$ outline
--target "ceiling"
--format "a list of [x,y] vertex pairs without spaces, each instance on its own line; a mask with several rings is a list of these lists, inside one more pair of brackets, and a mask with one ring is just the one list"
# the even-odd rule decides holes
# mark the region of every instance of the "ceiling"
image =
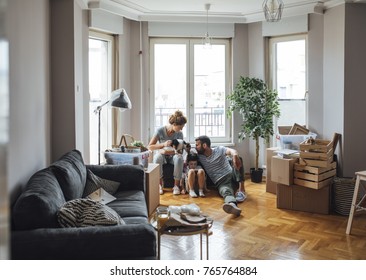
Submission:
[[[265,20],[262,9],[263,0],[129,0],[81,0],[88,9],[98,9],[110,12],[137,21],[181,22],[205,22],[206,18],[206,10],[205,5],[210,3],[210,8],[208,13],[210,22],[221,23],[247,23]],[[283,0],[284,6],[283,17],[287,17],[315,13],[321,14],[327,9],[345,3],[365,3],[366,0],[322,0],[318,1],[314,0]]]

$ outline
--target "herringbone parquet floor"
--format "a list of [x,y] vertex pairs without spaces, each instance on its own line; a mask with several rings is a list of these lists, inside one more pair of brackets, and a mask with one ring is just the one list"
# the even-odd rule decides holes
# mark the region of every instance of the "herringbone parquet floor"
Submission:
[[[265,183],[259,184],[252,183],[246,179],[246,191],[248,196],[247,200],[239,205],[242,210],[242,215],[236,218],[232,215],[226,214],[222,209],[223,200],[215,190],[211,190],[204,198],[190,198],[188,194],[173,196],[171,190],[167,189],[164,194],[160,196],[160,205],[180,205],[196,203],[204,213],[209,215],[215,220],[212,229],[213,234],[209,238],[209,258],[213,260],[327,260],[354,260],[359,259],[366,260],[366,212],[357,214],[354,220],[351,235],[345,235],[348,217],[336,214],[326,215],[279,209],[276,206],[276,195],[265,192]],[[188,260],[199,259],[200,255],[199,246],[199,235],[189,236],[173,236],[163,235],[161,239],[161,260]],[[203,240],[205,249],[205,236]]]

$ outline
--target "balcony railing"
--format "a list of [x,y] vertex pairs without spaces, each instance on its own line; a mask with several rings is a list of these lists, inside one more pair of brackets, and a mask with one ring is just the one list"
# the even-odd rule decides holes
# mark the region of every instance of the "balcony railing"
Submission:
[[[194,135],[206,135],[212,137],[221,137],[225,135],[225,111],[223,107],[195,107],[194,120],[193,122],[194,126]],[[164,125],[167,124],[169,116],[178,109],[184,112],[186,110],[179,108],[155,108],[155,129]]]

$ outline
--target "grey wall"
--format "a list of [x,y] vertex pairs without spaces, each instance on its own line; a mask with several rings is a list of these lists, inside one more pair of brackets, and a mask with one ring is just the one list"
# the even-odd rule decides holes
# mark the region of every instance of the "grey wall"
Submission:
[[73,149],[78,148],[83,154],[87,154],[88,148],[87,142],[84,138],[88,130],[88,118],[87,111],[88,101],[88,85],[87,81],[88,75],[87,69],[88,51],[88,45],[87,12],[82,10],[77,3],[72,0],[50,0],[50,28],[51,36],[50,40],[51,74],[51,117],[52,121],[51,132],[51,161],[56,160],[65,153]]
[[[240,76],[245,76],[249,74],[249,58],[248,25],[244,24],[235,24],[235,36],[232,41],[232,56],[236,58],[232,60],[232,66],[233,88],[239,80]],[[232,136],[235,147],[243,158],[244,166],[246,170],[249,168],[251,160],[250,160],[253,155],[250,155],[249,150],[249,139],[238,143],[238,131],[240,131],[241,119],[240,115],[238,113],[234,113],[232,123],[233,121],[233,127]]]
[[[344,122],[344,41],[344,5],[342,5],[326,11],[324,18],[324,51],[323,66],[324,70],[323,75],[324,79],[323,90],[324,94],[323,105],[323,139],[332,139],[334,131],[343,135]],[[339,154],[339,161],[341,167],[342,165],[342,154]]]
[[312,108],[307,116],[308,120],[309,129],[317,134],[321,139],[323,130],[323,104],[324,106],[323,97],[323,36],[324,32],[323,15],[313,14],[309,16],[308,46],[308,108]]
[[343,143],[344,147],[343,160],[343,171],[346,176],[354,176],[354,172],[359,171],[366,170],[366,152],[365,145],[366,141],[365,118],[366,99],[365,80],[365,73],[364,69],[366,65],[366,4],[346,4],[345,9],[344,66],[344,118]]
[[49,70],[49,48],[48,44],[49,38],[49,25],[48,0],[32,0],[28,1],[14,0],[8,2],[7,19],[6,23],[9,42],[10,75],[10,111],[9,124],[10,128],[8,158],[8,186],[13,201],[32,173],[44,167],[50,161],[50,117]]
[[5,35],[5,26],[4,26],[6,11],[6,0],[0,0],[0,74],[0,260],[4,260],[9,259],[9,250],[10,234],[9,236],[10,228],[10,212],[8,192],[7,160],[8,156],[9,134],[9,81],[9,68],[8,45]]

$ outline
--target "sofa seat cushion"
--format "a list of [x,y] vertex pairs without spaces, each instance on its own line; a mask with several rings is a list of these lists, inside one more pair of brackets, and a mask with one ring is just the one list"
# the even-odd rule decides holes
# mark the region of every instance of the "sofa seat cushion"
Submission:
[[54,172],[64,194],[66,201],[81,198],[83,193],[86,182],[87,175],[87,171],[81,154],[79,150],[74,150],[69,152],[64,155],[50,166]]
[[99,226],[103,226],[120,225],[124,223],[120,216],[112,209],[106,205],[89,199],[84,199],[80,198],[82,199],[77,199],[66,202],[61,208],[58,213],[58,221],[61,227],[78,227]]
[[114,194],[117,199],[107,204],[110,207],[116,211],[122,218],[126,224],[147,223],[148,221],[148,215],[144,192],[140,191],[128,190],[130,191],[120,191]]
[[19,230],[23,230],[41,228],[50,228],[59,227],[57,220],[57,212],[66,201],[57,179],[49,168],[46,168],[35,173],[28,182],[24,191],[17,200],[12,210],[12,220],[14,229]]

